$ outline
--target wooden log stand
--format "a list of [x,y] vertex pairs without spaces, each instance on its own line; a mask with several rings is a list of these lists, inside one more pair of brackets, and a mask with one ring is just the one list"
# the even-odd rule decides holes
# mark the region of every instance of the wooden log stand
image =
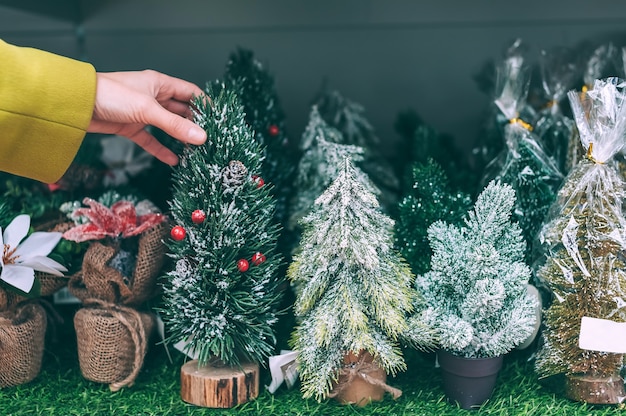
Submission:
[[213,408],[230,408],[257,398],[259,393],[259,365],[255,363],[243,363],[238,367],[222,366],[210,363],[205,366],[198,367],[198,360],[186,362],[181,368],[181,397],[183,401],[199,406]]
[[595,404],[618,404],[623,402],[626,395],[624,387],[624,380],[619,376],[603,378],[594,377],[589,375],[568,375],[566,378],[566,396],[571,400]]

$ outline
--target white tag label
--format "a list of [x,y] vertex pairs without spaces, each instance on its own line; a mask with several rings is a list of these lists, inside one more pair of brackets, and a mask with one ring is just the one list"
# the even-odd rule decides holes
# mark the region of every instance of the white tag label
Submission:
[[581,326],[579,338],[579,348],[587,350],[590,350],[621,354],[626,353],[626,323],[616,322],[610,320],[587,317],[583,317],[581,321]]
[[296,359],[298,353],[295,351],[284,350],[278,355],[269,357],[269,367],[272,378],[271,384],[267,388],[272,395],[284,381],[289,389],[292,388],[296,381],[298,376]]
[[182,340],[178,342],[173,345],[174,348],[188,356],[189,358],[193,359],[197,359],[199,354],[192,350],[190,350],[186,347],[189,343],[189,339],[185,339],[187,340]]

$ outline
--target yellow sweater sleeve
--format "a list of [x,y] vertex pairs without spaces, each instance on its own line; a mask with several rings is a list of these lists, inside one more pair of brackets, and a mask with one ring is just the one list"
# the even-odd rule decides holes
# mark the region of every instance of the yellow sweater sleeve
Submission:
[[74,158],[84,137],[92,115],[95,100],[96,80],[95,70],[92,65],[35,49],[14,46],[0,40],[0,170],[48,183],[56,182],[67,169]]

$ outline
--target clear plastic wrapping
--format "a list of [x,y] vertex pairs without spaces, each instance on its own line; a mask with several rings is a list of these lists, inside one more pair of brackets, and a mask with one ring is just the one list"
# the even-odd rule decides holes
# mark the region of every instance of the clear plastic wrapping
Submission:
[[528,245],[526,258],[530,259],[532,251],[532,243],[563,180],[563,176],[558,168],[542,147],[539,138],[533,132],[531,121],[524,119],[524,114],[528,114],[526,100],[530,78],[528,68],[524,65],[522,57],[518,55],[517,59],[508,59],[498,72],[498,94],[494,102],[508,121],[504,128],[505,148],[487,165],[482,183],[485,184],[494,179],[510,184],[516,192],[516,203],[512,217],[519,222]]
[[578,345],[581,327],[581,318],[588,317],[621,322],[626,321],[626,264],[623,253],[626,248],[626,221],[622,212],[622,201],[625,195],[623,182],[611,158],[623,147],[626,130],[626,113],[624,83],[618,77],[596,80],[592,88],[583,95],[573,90],[568,94],[583,148],[587,155],[567,176],[540,234],[540,240],[545,253],[545,262],[537,271],[538,278],[552,293],[552,302],[545,314],[544,342],[538,353],[536,368],[540,375],[545,376],[563,373],[567,375],[582,374],[598,377],[618,378],[622,363],[622,354],[612,354],[605,351],[581,350]]
[[567,152],[569,144],[575,134],[575,124],[573,120],[565,115],[561,108],[561,103],[566,96],[568,90],[573,88],[579,74],[579,67],[575,62],[574,55],[569,48],[560,47],[547,51],[541,51],[540,67],[542,79],[542,87],[547,103],[544,108],[539,111],[537,120],[535,124],[535,132],[540,139],[543,147],[548,155],[552,157],[560,171],[565,172],[567,168]]

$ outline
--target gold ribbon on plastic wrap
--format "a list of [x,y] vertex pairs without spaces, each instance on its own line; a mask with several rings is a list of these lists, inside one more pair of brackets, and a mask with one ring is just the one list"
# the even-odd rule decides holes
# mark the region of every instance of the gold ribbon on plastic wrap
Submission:
[[533,129],[532,125],[526,122],[522,119],[518,117],[515,117],[509,120],[510,125],[511,124],[518,124],[524,128],[529,131],[532,131]]

